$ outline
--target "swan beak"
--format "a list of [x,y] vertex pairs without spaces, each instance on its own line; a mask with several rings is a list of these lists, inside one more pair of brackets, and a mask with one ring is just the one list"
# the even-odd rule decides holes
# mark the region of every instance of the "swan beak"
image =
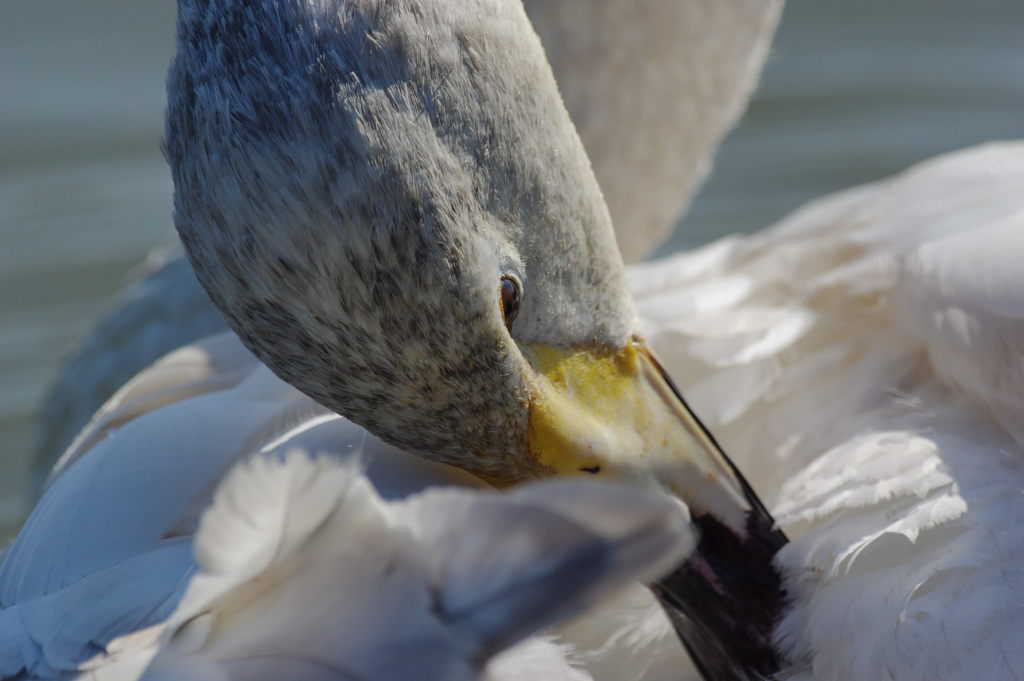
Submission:
[[569,349],[537,344],[519,346],[533,369],[528,449],[537,462],[557,475],[597,475],[655,485],[669,491],[688,505],[700,540],[696,550],[680,567],[652,587],[705,678],[714,681],[767,678],[780,668],[771,644],[771,629],[784,610],[785,596],[772,559],[786,539],[744,479],[684,401],[645,343],[638,340],[619,350]]

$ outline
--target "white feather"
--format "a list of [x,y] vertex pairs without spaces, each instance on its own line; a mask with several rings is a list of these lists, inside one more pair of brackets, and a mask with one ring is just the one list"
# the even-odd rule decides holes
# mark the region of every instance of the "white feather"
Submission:
[[[260,457],[234,471],[225,481],[201,524],[195,549],[199,570],[168,626],[174,633],[144,678],[183,678],[186,673],[218,678],[201,667],[219,668],[226,678],[274,678],[433,679],[476,679],[488,656],[551,621],[640,576],[660,575],[691,546],[686,512],[676,502],[635,491],[578,482],[541,485],[508,495],[440,488],[389,506],[378,497],[367,479],[334,458],[313,459],[295,449],[282,458]],[[564,656],[550,643],[538,639],[521,649],[523,658],[508,653],[486,678],[517,678],[530,669],[567,670]]]

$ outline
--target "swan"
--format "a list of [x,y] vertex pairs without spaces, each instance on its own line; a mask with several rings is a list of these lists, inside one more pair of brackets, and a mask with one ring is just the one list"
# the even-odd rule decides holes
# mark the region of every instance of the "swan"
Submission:
[[[701,538],[692,556],[656,586],[677,630],[710,679],[740,678],[772,672],[777,661],[767,635],[784,602],[772,557],[785,540],[740,474],[689,411],[643,341],[606,208],[540,46],[519,3],[271,3],[255,6],[224,2],[179,4],[178,52],[169,79],[167,153],[175,180],[176,224],[194,269],[242,343],[287,385],[262,370],[245,379],[238,348],[201,362],[184,401],[180,379],[156,373],[125,388],[137,401],[107,406],[60,463],[44,495],[0,565],[0,600],[6,607],[6,673],[35,672],[47,645],[38,607],[80,599],[86,585],[166,550],[178,558],[161,567],[185,584],[181,545],[196,533],[200,516],[232,463],[291,439],[297,424],[327,408],[376,433],[382,440],[500,487],[552,474],[610,478],[671,492],[686,501]],[[165,616],[175,590],[89,632],[60,671],[79,670],[83,653]],[[230,429],[215,403],[226,395],[233,399]]]
[[[1014,522],[1021,510],[1020,319],[1021,191],[1024,187],[1024,148],[1001,143],[938,158],[890,180],[822,199],[759,235],[726,239],[696,251],[630,269],[628,278],[647,337],[696,410],[763,494],[792,540],[778,556],[793,605],[774,632],[775,647],[786,660],[782,678],[931,679],[1017,678],[1024,667],[1020,653],[1022,540]],[[648,599],[562,629],[563,641],[600,640],[588,654],[596,661],[609,654],[600,644],[629,638],[618,626],[657,611]],[[647,653],[670,655],[675,643],[661,620]],[[125,401],[126,418],[153,407]],[[281,384],[269,378],[258,394],[269,395]],[[195,387],[210,396],[224,384]],[[181,397],[156,393],[156,404]],[[296,419],[315,423],[317,416],[295,414]],[[258,428],[264,415],[257,414],[249,427]]]

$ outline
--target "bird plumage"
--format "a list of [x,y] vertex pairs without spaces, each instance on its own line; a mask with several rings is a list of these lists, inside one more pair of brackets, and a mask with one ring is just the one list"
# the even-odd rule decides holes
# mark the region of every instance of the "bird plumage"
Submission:
[[760,235],[723,240],[699,250],[634,268],[630,276],[647,332],[694,406],[752,480],[793,540],[780,554],[793,606],[776,631],[779,644],[796,664],[808,666],[798,678],[999,679],[1019,676],[1024,661],[1012,642],[1024,625],[1023,534],[1017,528],[1023,508],[1024,454],[1015,414],[1020,412],[1021,303],[1024,279],[1014,264],[1024,249],[1024,145],[1006,142],[939,157],[894,178],[817,201]]
[[[199,570],[167,626],[174,633],[143,678],[193,678],[200,669],[238,679],[315,678],[405,679],[414,676],[443,679],[509,678],[519,664],[534,665],[534,655],[510,655],[499,669],[484,669],[492,656],[548,622],[591,603],[634,576],[656,576],[692,546],[685,510],[672,500],[608,486],[601,489],[575,483],[550,483],[504,495],[493,492],[435,488],[389,504],[382,501],[367,478],[332,457],[312,459],[303,451],[292,450],[279,457],[259,457],[230,473],[201,522],[194,549]],[[580,676],[559,654],[548,654],[561,673]],[[535,638],[529,645],[558,652],[554,645]]]

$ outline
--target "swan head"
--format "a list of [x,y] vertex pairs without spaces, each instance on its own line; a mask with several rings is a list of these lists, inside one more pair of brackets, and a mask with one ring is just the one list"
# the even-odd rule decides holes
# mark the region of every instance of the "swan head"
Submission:
[[252,25],[230,27],[230,11],[213,5],[182,16],[179,54],[172,69],[167,147],[176,180],[176,223],[199,277],[246,344],[278,374],[322,403],[402,446],[497,479],[536,478],[546,466],[526,456],[531,392],[529,362],[521,348],[529,346],[621,348],[640,331],[606,208],[535,38],[520,39],[521,11],[510,3],[427,3],[417,12],[414,3],[323,2],[257,4]]
[[566,113],[542,49],[518,1],[451,2],[179,0],[178,53],[170,71],[166,148],[175,183],[175,223],[197,275],[242,341],[279,376],[322,403],[400,447],[464,468],[497,485],[550,475],[594,473],[666,487],[686,502],[703,530],[761,546],[749,556],[777,579],[769,564],[780,538],[749,488],[684,405],[644,344],[607,209],[578,136]]

